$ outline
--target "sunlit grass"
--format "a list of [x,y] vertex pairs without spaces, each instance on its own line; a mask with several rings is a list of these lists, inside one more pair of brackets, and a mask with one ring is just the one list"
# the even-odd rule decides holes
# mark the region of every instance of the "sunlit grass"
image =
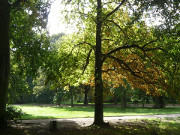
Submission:
[[[86,107],[82,106],[70,107],[47,107],[43,106],[25,105],[18,105],[14,106],[22,110],[25,114],[22,118],[23,119],[35,119],[54,118],[76,118],[89,117],[93,117],[94,115],[94,107],[90,106]],[[163,109],[142,108],[128,108],[124,109],[124,110],[119,107],[104,107],[104,116],[116,116],[135,115],[142,115],[161,114],[166,114],[179,113],[180,111],[180,107],[167,108]]]
[[162,135],[163,133],[166,134],[171,135],[169,134],[175,135],[179,135],[180,133],[180,121],[178,117],[177,119],[171,120],[173,121],[164,122],[160,123],[159,127],[161,130]]

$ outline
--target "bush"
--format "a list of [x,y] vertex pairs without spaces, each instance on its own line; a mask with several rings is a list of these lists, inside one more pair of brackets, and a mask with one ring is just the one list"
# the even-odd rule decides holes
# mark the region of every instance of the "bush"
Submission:
[[17,109],[17,108],[11,106],[7,106],[6,111],[6,118],[8,121],[12,121],[11,120],[15,122],[17,119],[21,119],[21,118],[23,114],[23,113],[21,109]]
[[43,90],[39,93],[36,95],[36,102],[39,103],[51,104],[53,101],[54,94],[52,90],[48,89],[45,89]]
[[55,94],[54,97],[53,102],[58,105],[60,105],[63,99],[63,94],[59,92]]

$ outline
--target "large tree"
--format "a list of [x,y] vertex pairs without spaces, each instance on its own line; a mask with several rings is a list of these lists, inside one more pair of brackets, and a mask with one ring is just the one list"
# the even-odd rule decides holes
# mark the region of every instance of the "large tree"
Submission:
[[[95,114],[94,125],[104,125],[103,116],[103,90],[102,69],[106,60],[110,61],[115,61],[119,65],[120,69],[128,71],[127,77],[134,76],[133,82],[139,82],[135,79],[142,79],[141,83],[151,84],[153,87],[155,82],[150,81],[150,76],[148,81],[146,75],[145,78],[142,74],[151,75],[145,72],[149,69],[147,68],[152,68],[156,71],[158,69],[155,57],[156,57],[159,51],[164,51],[163,47],[165,47],[161,43],[162,38],[157,34],[147,34],[145,35],[141,34],[143,25],[143,18],[146,14],[151,13],[155,13],[163,16],[165,20],[168,20],[164,26],[168,29],[169,24],[173,24],[170,22],[176,22],[177,14],[175,11],[177,10],[179,5],[177,1],[156,1],[158,0],[151,1],[147,1],[137,0],[133,1],[123,0],[86,0],[88,1],[74,0],[63,1],[67,4],[73,6],[63,10],[69,14],[66,14],[66,18],[70,18],[69,23],[77,21],[77,27],[80,29],[78,34],[82,34],[82,31],[84,31],[84,38],[81,39],[81,44],[77,45],[83,47],[89,45],[94,52],[95,56],[94,76],[95,82]],[[122,16],[124,10],[129,12],[130,19],[124,19]],[[135,70],[135,66],[139,67],[142,63],[144,66],[139,70]],[[86,62],[86,68],[89,61],[89,52]],[[133,30],[134,25],[137,25],[136,30]],[[131,64],[131,61],[134,61],[135,65]],[[170,12],[169,9],[173,9],[173,12]],[[150,31],[147,28],[146,34]],[[129,59],[129,61],[127,57],[135,57]],[[136,62],[140,63],[138,66]],[[130,55],[126,55],[129,53],[130,51]],[[106,69],[111,71],[112,69]]]
[[6,106],[6,102],[8,86],[9,73],[10,61],[10,50],[8,34],[9,30],[9,24],[10,10],[10,6],[7,0],[0,0],[0,35],[0,70],[0,97],[1,95],[0,102],[0,128],[4,128],[6,125],[5,114]]
[[[10,44],[12,48],[11,52],[19,52],[23,50],[22,48],[29,49],[29,50],[33,49],[29,46],[36,43],[37,46],[38,42],[34,43],[35,42],[28,40],[33,37],[34,39],[36,36],[36,41],[37,41],[41,44],[41,38],[37,38],[37,34],[35,35],[32,33],[41,33],[37,30],[44,28],[45,24],[43,26],[43,22],[48,22],[46,21],[47,15],[47,11],[45,10],[48,6],[41,1],[32,0],[28,1],[24,0],[0,0],[0,45],[0,61],[1,65],[0,66],[0,96],[1,94],[0,103],[0,128],[2,128],[6,127],[7,123],[6,122],[6,112],[7,94],[10,69]],[[25,50],[22,54],[28,55],[27,51]],[[32,36],[28,38],[26,37],[28,37],[27,35]],[[29,55],[33,56],[34,55],[29,53]],[[29,45],[25,47],[22,47],[25,45]],[[18,58],[17,62],[20,62]],[[42,48],[38,46],[37,48]],[[34,19],[35,25],[33,22]],[[31,22],[31,24],[29,23],[27,22]]]

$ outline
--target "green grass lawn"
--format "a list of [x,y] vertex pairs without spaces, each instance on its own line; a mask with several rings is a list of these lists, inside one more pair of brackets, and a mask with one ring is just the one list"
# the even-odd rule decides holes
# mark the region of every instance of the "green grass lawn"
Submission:
[[[37,119],[56,118],[74,118],[89,117],[93,117],[94,115],[94,107],[89,107],[91,106],[86,107],[82,106],[77,106],[72,108],[70,107],[47,107],[31,105],[17,105],[13,107],[15,107],[21,109],[26,114],[21,118],[24,119]],[[180,107],[176,107],[161,109],[143,108],[128,108],[124,109],[124,110],[119,107],[104,107],[104,116],[116,116],[135,115],[142,115],[161,114],[167,114],[180,113]]]

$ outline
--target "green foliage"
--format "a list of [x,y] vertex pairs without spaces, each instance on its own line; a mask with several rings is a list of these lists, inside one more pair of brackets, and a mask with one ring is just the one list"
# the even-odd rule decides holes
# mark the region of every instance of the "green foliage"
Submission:
[[64,98],[65,94],[64,95],[64,90],[62,88],[58,88],[60,89],[57,89],[57,91],[54,96],[53,101],[55,104],[60,105]]
[[39,66],[43,66],[45,60],[44,60],[46,56],[46,52],[48,51],[49,40],[47,38],[47,34],[45,31],[47,20],[49,7],[50,5],[48,1],[39,1],[39,0],[35,2],[31,1],[28,1],[24,2],[20,7],[19,5],[19,9],[12,9],[11,11],[10,30],[9,34],[10,32],[9,39],[10,37],[11,56],[12,66],[16,66],[22,74],[26,73],[28,75],[35,76]]
[[[71,34],[73,35],[68,35],[64,36],[58,40],[58,41],[53,44],[52,44],[56,49],[54,50],[54,54],[49,57],[50,62],[50,66],[52,65],[53,68],[49,68],[49,66],[45,71],[47,74],[47,78],[50,82],[50,80],[54,82],[55,86],[59,87],[64,87],[69,85],[72,86],[78,86],[83,81],[84,83],[87,82],[90,77],[91,70],[83,72],[85,73],[83,74],[82,75],[84,66],[85,67],[87,55],[88,55],[90,47],[87,45],[84,46],[84,43],[79,43],[81,39],[79,39],[77,38],[81,36],[81,34],[77,35],[78,34]],[[53,59],[53,63],[52,61]],[[57,81],[58,79],[58,83]]]
[[163,84],[167,86],[166,96],[171,97],[173,97],[177,99],[180,99],[179,91],[180,87],[179,82],[178,84],[180,77],[180,41],[178,33],[180,29],[180,25],[179,24],[175,24],[170,30],[165,28],[159,28],[158,34],[159,30],[161,33],[161,37],[160,43],[165,45],[164,51],[159,51],[156,56],[155,56],[159,63],[160,67],[161,71],[162,70],[165,77],[166,84]]
[[9,101],[7,102],[11,103],[16,102],[20,100],[20,96],[28,95],[28,85],[24,76],[19,75],[18,71],[13,71],[13,68],[11,71],[10,81],[9,81],[10,83],[8,91],[8,97]]
[[18,109],[12,106],[7,106],[6,109],[6,117],[8,121],[11,120],[16,121],[17,119],[21,119],[24,114],[21,109]]
[[43,103],[48,104],[53,103],[54,92],[52,90],[48,89],[43,89],[41,92],[35,95],[35,102],[38,103]]
[[[11,57],[10,55],[11,60],[10,85],[8,95],[9,102],[33,102],[33,99],[31,99],[33,91],[33,85],[32,80],[37,76],[37,72],[40,66],[44,67],[46,61],[45,60],[48,55],[48,48],[50,43],[47,35],[46,28],[50,3],[49,1],[33,0],[29,1],[23,1],[18,5],[12,6],[11,11],[10,23],[9,34]],[[14,0],[10,1],[14,4]]]
[[33,80],[31,76],[27,76],[27,74],[23,73],[22,75],[22,73],[18,67],[12,62],[11,65],[10,75],[8,91],[8,103],[21,103],[34,102],[29,98],[30,96],[33,92],[33,87],[34,87],[32,82]]
[[38,75],[33,81],[33,86],[34,84],[33,91],[33,96],[34,94],[36,98],[36,102],[39,103],[52,103],[54,95],[54,91],[51,90],[51,85],[50,83],[46,84],[45,85],[46,80],[46,76],[44,72],[43,73],[42,69],[39,69],[38,71]]

